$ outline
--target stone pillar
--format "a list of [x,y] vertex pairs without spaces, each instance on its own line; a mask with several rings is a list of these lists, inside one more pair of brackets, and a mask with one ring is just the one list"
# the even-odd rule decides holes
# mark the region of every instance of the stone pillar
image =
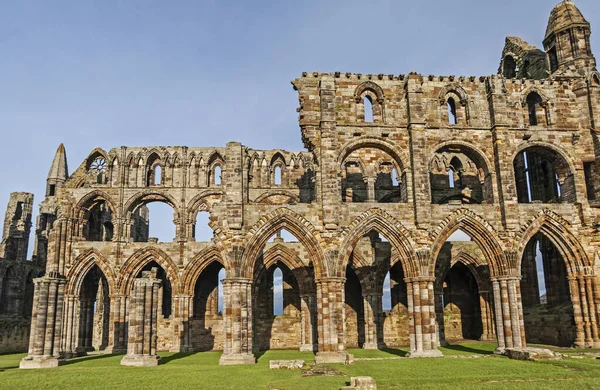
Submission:
[[174,352],[192,352],[190,320],[193,316],[193,296],[185,295],[179,295],[175,297],[175,305],[176,311],[175,313],[176,323],[174,331],[175,338],[172,350]]
[[436,323],[437,345],[440,346],[448,346],[449,344],[445,338],[444,316],[443,297],[443,282],[441,282],[438,291],[435,292],[435,301]]
[[367,193],[368,195],[367,202],[371,203],[375,203],[376,202],[375,193],[375,188],[376,178],[374,177],[368,177],[365,179],[367,186]]
[[515,276],[506,276],[502,277],[492,278],[495,311],[496,317],[496,331],[499,345],[496,351],[498,353],[504,353],[505,349],[510,348],[516,348],[520,349],[526,347],[524,324],[520,287],[519,288],[520,278]]
[[142,277],[134,280],[133,292],[131,298],[132,306],[129,318],[127,354],[121,359],[121,365],[130,366],[154,366],[158,365],[159,357],[157,354],[157,327],[159,299],[159,291],[162,281],[156,277],[157,269],[154,268],[150,271],[143,271]]
[[316,279],[317,287],[318,338],[318,350],[315,360],[318,363],[347,363],[352,360],[352,356],[345,351],[345,303],[344,294],[345,278],[335,277]]
[[438,343],[438,337],[435,333],[436,327],[435,321],[436,321],[434,298],[434,278],[424,277],[406,278],[410,321],[410,350],[407,357],[435,357],[442,356],[442,352],[437,349]]
[[63,322],[63,335],[61,344],[61,348],[64,353],[65,358],[77,356],[77,352],[79,329],[79,301],[78,297],[71,295],[66,295],[65,298]]
[[480,302],[480,306],[482,322],[482,327],[483,331],[481,339],[483,341],[491,341],[496,339],[495,334],[493,322],[493,313],[490,301],[490,295],[489,291],[483,290],[479,290]]
[[28,355],[20,362],[20,367],[25,369],[38,368],[49,368],[56,367],[64,361],[64,357],[60,351],[61,341],[64,300],[64,292],[66,284],[66,279],[56,274],[51,274],[34,280],[35,288],[33,311],[31,322],[31,327],[29,348]]
[[245,278],[227,278],[222,281],[223,285],[224,323],[224,348],[223,353],[219,361],[219,365],[229,365],[254,364],[256,360],[253,354],[253,339],[252,298],[252,280]]
[[594,309],[596,317],[596,326],[598,334],[598,338],[594,339],[594,348],[600,348],[600,284],[597,277],[589,276],[589,278],[591,281],[591,287],[594,299],[593,298],[594,305]]
[[363,295],[364,318],[365,342],[363,345],[363,349],[378,349],[379,344],[378,341],[378,324],[380,315],[381,295],[376,293],[371,293]]
[[300,351],[308,351],[313,352],[317,350],[317,346],[315,342],[317,338],[316,332],[317,328],[315,321],[317,312],[316,309],[316,298],[315,294],[305,294],[301,296],[301,344]]
[[576,327],[576,335],[575,346],[578,348],[585,348],[585,334],[583,322],[583,316],[581,306],[579,290],[579,284],[577,278],[574,276],[568,276],[569,283],[572,306],[573,306],[574,319]]
[[121,295],[110,295],[110,310],[109,333],[109,344],[105,350],[106,353],[127,353],[127,348],[126,332],[127,324],[127,312],[129,300],[127,296]]

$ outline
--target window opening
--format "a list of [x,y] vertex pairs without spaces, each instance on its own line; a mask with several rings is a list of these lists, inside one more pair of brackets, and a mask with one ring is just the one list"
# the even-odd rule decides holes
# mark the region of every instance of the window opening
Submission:
[[159,185],[162,184],[162,167],[159,165],[157,165],[154,170],[154,183],[155,185]]
[[364,101],[364,121],[367,122],[371,123],[374,121],[373,116],[373,103],[370,97],[369,96],[365,96]]
[[275,167],[274,172],[274,184],[278,186],[281,185],[282,181],[282,169],[279,165]]
[[450,188],[455,188],[455,183],[454,176],[455,172],[453,168],[451,166],[448,171],[449,187]]
[[218,276],[218,313],[221,314],[223,313],[223,303],[224,299],[223,294],[223,284],[222,282],[224,278],[225,280],[226,274],[225,268],[223,268],[219,271]]
[[392,179],[392,185],[395,186],[399,186],[399,182],[396,168],[393,168],[391,173]]
[[218,165],[217,164],[214,168],[214,184],[217,185],[221,185],[222,177],[221,179],[222,170],[220,166]]
[[280,268],[276,268],[273,274],[273,316],[283,315],[283,274]]
[[454,99],[453,98],[449,98],[447,103],[448,111],[449,124],[452,125],[456,125],[457,123],[457,118],[456,103]]
[[390,278],[391,280],[390,272],[388,271],[384,279],[383,289],[382,304],[382,309],[385,310],[391,310],[392,306],[391,299],[391,291]]

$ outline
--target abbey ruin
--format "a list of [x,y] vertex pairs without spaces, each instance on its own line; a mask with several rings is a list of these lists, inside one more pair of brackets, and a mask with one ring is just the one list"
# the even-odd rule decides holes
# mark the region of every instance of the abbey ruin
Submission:
[[[18,317],[27,322],[32,307],[28,356],[20,363],[22,368],[55,367],[68,358],[94,351],[126,353],[122,365],[157,365],[157,351],[223,351],[220,364],[254,364],[256,352],[268,349],[293,349],[316,352],[318,362],[352,362],[348,348],[409,347],[411,357],[440,356],[439,345],[462,339],[497,341],[499,353],[536,344],[600,348],[600,77],[590,45],[590,25],[571,1],[564,0],[552,10],[541,50],[514,36],[506,39],[498,74],[485,77],[327,73],[304,73],[292,83],[299,96],[299,124],[306,151],[254,150],[232,141],[224,147],[125,147],[95,150],[69,175],[65,149],[61,144],[52,165],[37,224],[34,262],[25,261],[33,200],[31,194],[13,194],[7,213],[0,256],[1,288],[0,318]],[[171,206],[177,237],[171,242],[159,242],[148,234],[152,218],[146,206],[155,201]],[[200,213],[208,213],[214,236],[210,242],[196,241],[196,220]],[[283,313],[274,314],[274,278],[282,278]],[[455,243],[447,239],[459,229],[472,239]],[[283,239],[283,230],[296,239]]]

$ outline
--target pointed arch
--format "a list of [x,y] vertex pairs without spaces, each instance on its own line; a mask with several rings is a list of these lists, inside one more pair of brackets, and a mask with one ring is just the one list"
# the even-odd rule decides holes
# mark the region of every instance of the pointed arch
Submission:
[[179,293],[180,289],[179,274],[179,270],[175,262],[164,252],[155,246],[150,246],[137,251],[127,259],[121,268],[120,273],[121,276],[117,287],[122,295],[129,295],[133,285],[134,280],[142,269],[150,262],[154,261],[162,267],[166,274],[170,282],[173,289],[173,296]]
[[228,273],[229,268],[230,268],[224,260],[225,259],[222,255],[219,249],[215,246],[209,246],[197,254],[186,266],[182,274],[181,287],[182,293],[186,295],[194,295],[195,286],[202,272],[210,265],[216,262],[222,265]]
[[111,196],[105,192],[98,189],[94,189],[94,190],[88,193],[81,198],[77,203],[75,207],[76,210],[79,210],[80,213],[87,209],[89,204],[97,201],[98,200],[104,200],[110,208],[113,215],[117,216],[119,211],[115,204],[115,203]]
[[460,229],[470,236],[472,240],[478,244],[483,253],[489,265],[492,276],[496,276],[507,275],[509,270],[504,259],[503,251],[500,245],[497,233],[493,227],[483,218],[466,208],[461,208],[447,217],[431,232],[430,236],[433,241],[429,269],[429,275],[434,275],[435,269],[435,262],[443,245],[451,234]]
[[254,268],[258,258],[268,239],[281,229],[285,229],[298,238],[299,242],[303,244],[307,251],[315,270],[315,277],[323,277],[327,275],[327,271],[322,248],[324,245],[319,231],[315,229],[313,225],[302,216],[287,208],[283,207],[277,209],[261,218],[248,232],[246,240],[246,246],[241,272],[251,277],[254,273]]
[[332,275],[343,277],[351,255],[359,240],[366,234],[373,230],[377,231],[385,237],[399,253],[403,268],[407,277],[418,276],[419,272],[418,268],[417,255],[415,251],[416,246],[409,231],[397,220],[387,212],[379,208],[372,208],[359,216],[349,225],[343,229],[341,236],[342,244],[337,263],[334,270],[330,270]]
[[544,209],[537,214],[526,226],[523,230],[523,233],[518,245],[517,254],[517,266],[520,271],[522,259],[527,245],[534,235],[540,232],[546,236],[555,246],[558,250],[563,258],[569,275],[591,275],[593,272],[592,264],[578,239],[572,233],[573,228],[570,223],[554,212],[548,209]]
[[262,262],[259,262],[254,271],[254,276],[255,276],[275,265],[278,261],[285,265],[292,273],[298,282],[301,294],[314,290],[314,278],[307,268],[307,266],[293,250],[281,244],[276,244],[262,254]]
[[110,295],[116,293],[116,284],[118,277],[108,260],[95,248],[91,248],[78,256],[73,262],[66,276],[68,280],[66,287],[66,293],[72,295],[79,295],[83,282],[89,271],[96,265],[100,269],[106,280],[108,285],[108,294]]

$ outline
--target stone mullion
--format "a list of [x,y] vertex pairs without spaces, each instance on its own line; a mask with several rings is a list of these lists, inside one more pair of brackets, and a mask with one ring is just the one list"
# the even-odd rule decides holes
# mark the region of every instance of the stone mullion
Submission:
[[575,346],[581,348],[585,347],[585,333],[583,323],[583,317],[580,300],[580,292],[578,280],[575,276],[569,276],[569,281],[571,300],[573,308],[574,318],[575,323],[576,327],[576,335]]
[[224,328],[224,349],[219,364],[223,365],[254,364],[256,361],[252,352],[253,342],[252,325],[253,327],[252,312],[252,280],[245,278],[227,278],[223,280]]

